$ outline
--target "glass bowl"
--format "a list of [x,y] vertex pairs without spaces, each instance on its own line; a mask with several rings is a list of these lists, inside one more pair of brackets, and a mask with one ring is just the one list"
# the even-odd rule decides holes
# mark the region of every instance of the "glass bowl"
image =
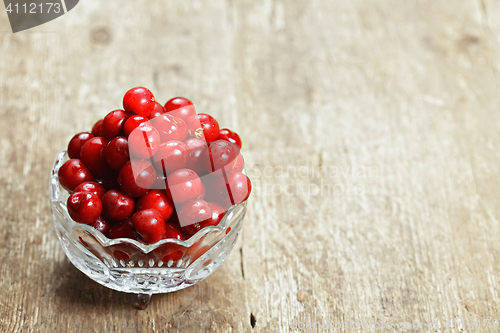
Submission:
[[68,158],[66,150],[56,156],[51,172],[50,183],[50,202],[56,232],[66,255],[73,265],[89,277],[104,286],[118,291],[138,294],[138,308],[146,308],[152,294],[173,292],[195,284],[206,278],[221,265],[235,244],[246,212],[246,202],[231,207],[217,226],[206,227],[187,240],[166,239],[154,244],[147,245],[131,239],[109,239],[100,232],[90,226],[73,221],[68,214],[66,203],[69,194],[60,184],[58,178],[58,170]]

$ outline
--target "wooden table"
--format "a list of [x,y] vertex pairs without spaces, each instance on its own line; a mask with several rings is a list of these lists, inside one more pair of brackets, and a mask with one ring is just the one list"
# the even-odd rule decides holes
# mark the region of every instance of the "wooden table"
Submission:
[[[500,109],[500,2],[492,0],[350,1],[295,0],[285,1],[250,0],[240,1],[111,1],[85,0],[65,16],[25,32],[12,35],[5,11],[0,9],[0,332],[286,332],[324,320],[327,325],[304,332],[335,331],[336,324],[368,321],[376,325],[362,330],[377,331],[377,325],[420,322],[424,325],[407,331],[431,331],[436,321],[457,320],[483,325],[480,331],[497,331],[484,319],[500,319],[499,279],[500,273]],[[223,266],[203,282],[179,292],[155,296],[145,312],[133,309],[133,295],[112,291],[93,282],[68,262],[56,237],[49,208],[48,179],[52,161],[74,133],[88,129],[108,112],[120,107],[124,91],[139,84],[151,88],[161,102],[178,95],[194,100],[199,110],[213,114],[223,125],[240,133],[249,174],[254,185],[242,234]]]

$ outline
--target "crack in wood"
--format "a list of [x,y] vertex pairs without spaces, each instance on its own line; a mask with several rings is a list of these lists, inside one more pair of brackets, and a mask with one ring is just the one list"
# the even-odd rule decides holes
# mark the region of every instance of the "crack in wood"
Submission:
[[243,256],[243,249],[241,246],[240,251],[240,255],[241,267],[241,271],[242,277],[244,280],[245,276],[244,271]]
[[252,329],[254,329],[256,324],[256,318],[252,312],[250,315],[250,322]]

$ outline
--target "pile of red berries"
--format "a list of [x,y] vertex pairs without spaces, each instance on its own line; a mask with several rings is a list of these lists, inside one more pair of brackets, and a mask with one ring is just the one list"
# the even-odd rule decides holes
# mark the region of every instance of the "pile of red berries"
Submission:
[[92,226],[110,238],[130,238],[149,244],[168,238],[186,240],[204,227],[218,225],[229,208],[246,200],[251,192],[251,181],[242,171],[245,163],[240,152],[241,142],[239,135],[228,129],[220,129],[217,121],[208,114],[197,113],[191,101],[181,97],[171,99],[163,106],[156,101],[151,91],[141,86],[128,91],[123,98],[123,110],[112,111],[94,125],[91,132],[78,133],[70,141],[68,147],[69,160],[62,165],[58,174],[60,184],[71,193],[67,201],[67,210],[74,221]]

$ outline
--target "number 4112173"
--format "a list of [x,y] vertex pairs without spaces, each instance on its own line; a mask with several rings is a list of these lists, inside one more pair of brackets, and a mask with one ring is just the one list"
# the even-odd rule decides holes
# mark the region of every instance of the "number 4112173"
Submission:
[[52,12],[57,14],[61,12],[61,3],[41,3],[37,5],[36,3],[25,3],[21,5],[17,3],[13,5],[10,2],[6,9],[9,14],[11,13],[20,14],[18,13],[30,14],[45,13],[47,14]]

